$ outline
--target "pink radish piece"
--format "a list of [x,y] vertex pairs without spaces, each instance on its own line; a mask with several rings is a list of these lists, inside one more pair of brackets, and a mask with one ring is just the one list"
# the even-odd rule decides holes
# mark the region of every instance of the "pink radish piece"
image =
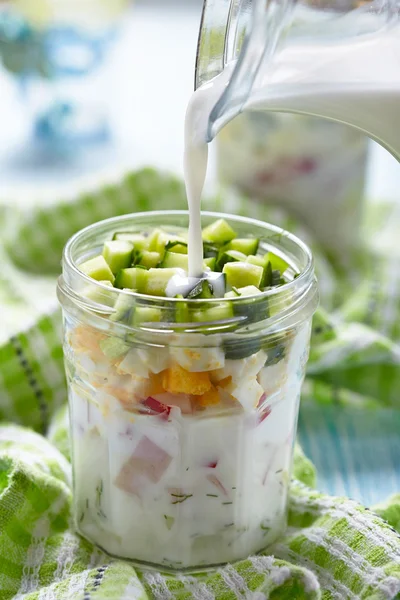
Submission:
[[166,470],[172,461],[172,457],[161,448],[152,442],[148,437],[143,436],[137,445],[133,454],[123,466],[115,481],[115,485],[126,492],[137,495],[142,485],[146,483],[145,480],[155,483],[159,481]]
[[153,397],[149,397],[141,403],[147,408],[159,415],[164,419],[167,420],[170,412],[170,407]]

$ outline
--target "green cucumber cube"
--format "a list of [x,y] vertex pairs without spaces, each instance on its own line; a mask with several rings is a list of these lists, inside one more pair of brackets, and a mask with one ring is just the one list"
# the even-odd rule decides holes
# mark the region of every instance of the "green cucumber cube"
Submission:
[[203,263],[205,268],[209,268],[211,271],[215,270],[216,264],[216,257],[214,256],[215,257],[210,257],[204,258]]
[[224,265],[223,272],[226,276],[227,284],[233,287],[239,288],[251,285],[253,285],[259,289],[262,279],[264,270],[261,266],[253,265],[247,262],[230,262]]
[[233,250],[238,251],[242,253],[247,256],[248,255],[256,255],[258,250],[259,242],[259,238],[238,238],[234,239],[224,246],[223,250],[227,251],[228,250]]
[[[126,294],[119,294],[114,306],[114,313],[110,317],[111,321],[122,322],[128,324],[132,324],[135,305],[136,299],[132,295]],[[128,291],[133,291],[129,289]]]
[[271,252],[268,252],[267,257],[267,258],[271,264],[272,270],[279,270],[281,275],[282,274],[283,274],[289,266],[289,265],[284,259],[277,255]]
[[149,269],[150,268],[154,268],[159,264],[161,260],[161,256],[160,253],[145,250],[141,252],[139,263],[139,264],[144,266]]
[[99,342],[99,345],[102,351],[105,356],[111,359],[115,359],[125,354],[131,347],[119,338],[115,337],[107,337]]
[[149,307],[138,306],[135,311],[134,316],[134,324],[137,325],[144,323],[159,322],[161,321],[161,310],[157,308]]
[[114,275],[122,269],[130,267],[132,260],[133,245],[131,242],[120,240],[115,240],[113,241],[105,241],[103,248],[103,255]]
[[194,288],[191,290],[187,296],[188,299],[209,299],[213,297],[209,281],[203,280],[196,284]]
[[202,233],[202,237],[204,241],[213,242],[220,244],[225,244],[229,242],[236,237],[236,233],[227,222],[223,219],[218,219],[218,220],[209,225],[203,229]]
[[148,275],[144,292],[149,295],[161,296],[165,296],[166,290],[168,283],[172,276],[173,276],[180,272],[180,269],[174,268],[152,268],[146,272]]
[[115,287],[122,289],[126,288],[132,290],[134,290],[140,293],[145,293],[146,287],[147,286],[148,272],[146,269],[137,267],[133,267],[129,268],[123,269],[117,274],[115,281]]
[[255,265],[264,267],[267,264],[268,260],[267,255],[262,256],[256,255],[250,255],[246,257],[246,262],[250,263]]
[[[109,292],[91,284],[87,288],[83,290],[82,294],[87,298],[100,305],[112,307],[114,303],[114,294]],[[101,280],[98,282],[104,285],[113,289],[114,287],[110,280]]]
[[249,285],[241,288],[237,288],[237,290],[241,296],[245,297],[246,296],[258,295],[258,294],[262,293],[256,286],[252,285]]
[[216,269],[221,272],[224,266],[224,265],[230,262],[242,262],[246,260],[246,255],[238,251],[234,250],[227,251],[222,251],[220,252],[216,261]]
[[180,268],[186,271],[188,270],[188,254],[182,254],[166,251],[164,257],[162,264],[162,268]]
[[170,240],[166,245],[165,250],[171,252],[181,254],[187,254],[188,252],[188,245],[186,241],[182,238],[175,238],[177,239]]
[[163,257],[165,250],[165,248],[168,243],[170,239],[170,235],[160,229],[154,229],[149,238],[149,251],[159,252]]
[[234,315],[233,310],[232,303],[228,302],[222,302],[213,306],[209,306],[208,308],[196,310],[193,313],[193,321],[198,322],[207,322],[224,320],[232,318]]
[[125,232],[118,233],[114,233],[113,240],[119,240],[124,241],[131,242],[136,250],[140,251],[148,249],[149,243],[149,238],[141,234]]
[[103,256],[99,255],[80,264],[79,267],[80,271],[92,278],[98,281],[107,280],[114,284],[114,276],[107,262]]
[[[190,322],[190,318],[188,305],[186,302],[180,301],[181,302],[176,302],[175,309],[175,322],[178,323],[188,323]],[[182,301],[184,296],[180,295],[176,297],[180,299]]]

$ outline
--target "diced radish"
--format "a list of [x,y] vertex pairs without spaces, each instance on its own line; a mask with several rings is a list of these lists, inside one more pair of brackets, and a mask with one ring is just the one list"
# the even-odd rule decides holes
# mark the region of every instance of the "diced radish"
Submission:
[[227,491],[221,482],[214,474],[209,474],[211,475],[207,475],[207,479],[220,491],[225,495],[229,495]]
[[265,410],[264,411],[259,413],[259,417],[258,424],[262,423],[271,413],[272,412],[272,408],[270,406],[266,406]]
[[133,454],[123,466],[115,481],[116,486],[130,494],[138,495],[142,486],[148,481],[154,483],[158,483],[162,476],[169,466],[173,458],[161,448],[151,441],[148,437],[143,436],[137,445]]
[[217,464],[218,464],[217,461],[213,461],[209,462],[206,466],[209,468],[216,468]]
[[265,392],[261,395],[259,402],[257,406],[257,408],[260,408],[263,404],[266,399],[267,396]]
[[162,394],[158,394],[154,396],[159,402],[169,406],[170,407],[176,407],[180,409],[182,414],[192,414],[193,410],[190,395],[186,394],[175,394],[166,393]]
[[154,413],[161,416],[163,419],[167,420],[171,410],[169,406],[164,404],[157,399],[150,396],[142,402],[143,407],[144,406]]

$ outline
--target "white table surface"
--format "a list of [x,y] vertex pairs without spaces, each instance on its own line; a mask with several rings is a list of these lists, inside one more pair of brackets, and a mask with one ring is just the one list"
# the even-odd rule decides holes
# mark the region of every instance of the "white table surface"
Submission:
[[[33,157],[21,145],[19,137],[26,124],[26,112],[17,97],[15,86],[4,72],[0,72],[0,120],[3,142],[0,151],[0,198],[20,197],[25,204],[30,198],[65,193],[67,188],[82,185],[90,174],[90,180],[149,164],[182,174],[183,124],[185,109],[193,87],[195,53],[201,10],[201,0],[180,0],[174,1],[137,0],[126,17],[120,39],[109,57],[105,78],[115,134],[114,144],[99,151],[91,150],[77,156],[68,164],[58,162],[45,166],[36,152]],[[368,177],[367,194],[372,199],[395,199],[399,198],[400,166],[386,151],[372,143],[371,166]],[[19,159],[12,164],[9,160],[10,155]]]

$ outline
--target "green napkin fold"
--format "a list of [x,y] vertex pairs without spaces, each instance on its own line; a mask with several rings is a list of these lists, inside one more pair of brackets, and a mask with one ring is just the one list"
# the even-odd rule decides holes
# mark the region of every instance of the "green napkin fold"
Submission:
[[[289,511],[289,528],[286,535],[266,553],[205,575],[173,577],[135,569],[131,564],[111,559],[74,533],[71,517],[71,480],[67,434],[66,393],[61,347],[60,314],[55,295],[55,276],[59,271],[62,246],[75,231],[97,220],[125,213],[154,209],[185,208],[185,197],[181,180],[145,168],[114,184],[105,184],[64,201],[59,199],[21,212],[9,205],[0,214],[0,259],[2,266],[0,274],[0,417],[4,424],[0,426],[0,599],[58,600],[141,599],[218,600],[251,599],[388,599],[400,598],[400,500],[398,495],[370,511],[348,499],[330,497],[315,491],[315,469],[296,447]],[[348,284],[354,277],[362,279],[370,265],[361,260],[359,270],[333,268],[318,248],[314,248],[325,307],[336,308],[339,290],[345,305],[330,316],[320,309],[314,322],[311,358],[303,397],[324,403],[342,403],[360,407],[400,406],[400,355],[392,320],[377,317],[366,299],[375,294],[372,284],[363,288]],[[207,201],[206,208],[221,209],[221,199]],[[237,210],[251,212],[247,203],[237,200]],[[398,298],[392,295],[393,316]]]

